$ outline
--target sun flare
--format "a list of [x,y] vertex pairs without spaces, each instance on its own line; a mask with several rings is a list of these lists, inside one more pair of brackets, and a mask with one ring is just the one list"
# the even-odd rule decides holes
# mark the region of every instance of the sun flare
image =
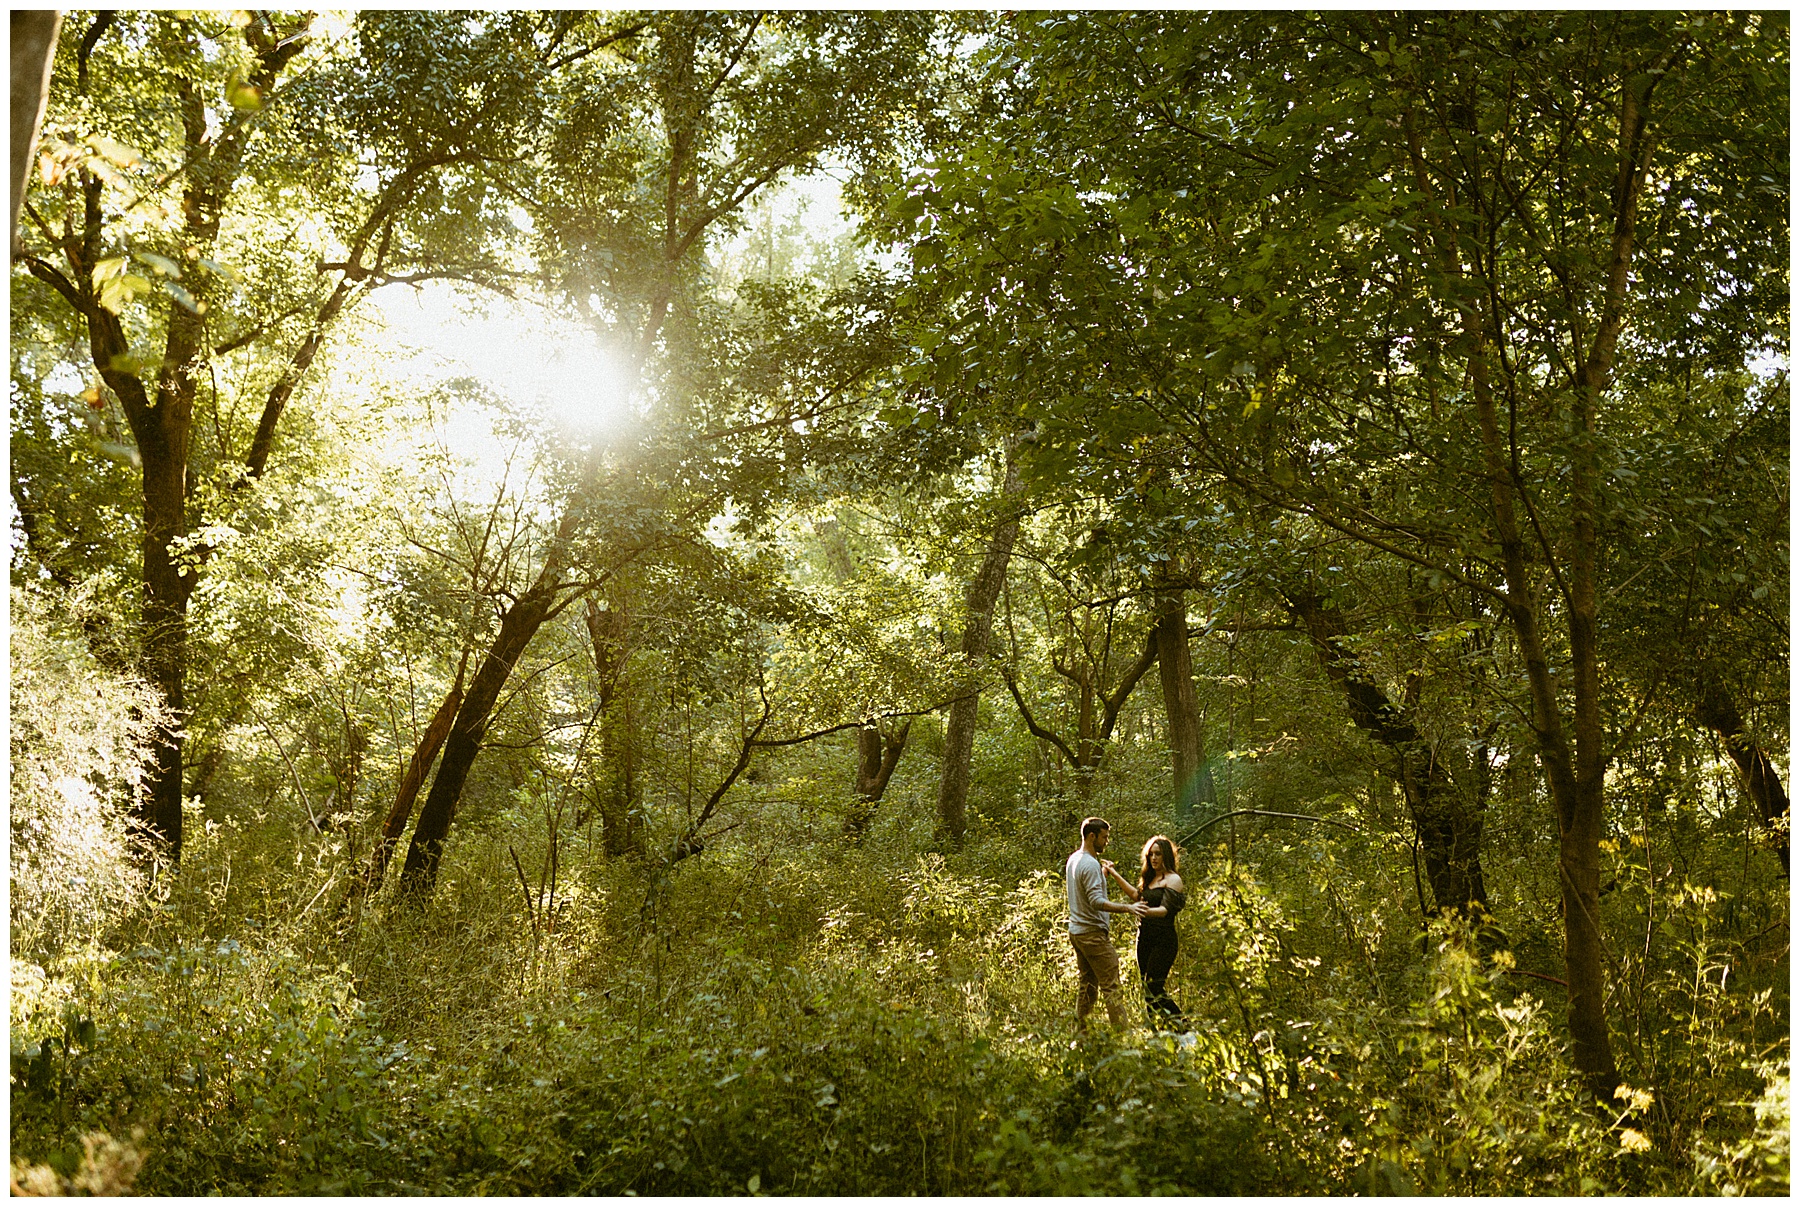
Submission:
[[416,349],[415,370],[439,377],[466,375],[477,379],[510,407],[540,416],[572,440],[606,440],[621,434],[638,414],[634,383],[621,357],[604,347],[592,331],[524,303],[492,298],[479,313],[449,288],[428,289],[380,297],[379,309],[399,341]]

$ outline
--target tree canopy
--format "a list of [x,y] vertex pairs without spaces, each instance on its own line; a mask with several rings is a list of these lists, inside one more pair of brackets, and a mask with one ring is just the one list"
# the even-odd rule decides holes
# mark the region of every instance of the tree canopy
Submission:
[[[1788,29],[1785,13],[105,11],[63,13],[16,236],[11,290],[13,1131],[15,1192],[436,1193],[1786,1193],[1788,1182]],[[1129,884],[1158,833],[1180,849],[1176,1018],[1071,1040],[1077,984],[1059,868],[1098,814]]]

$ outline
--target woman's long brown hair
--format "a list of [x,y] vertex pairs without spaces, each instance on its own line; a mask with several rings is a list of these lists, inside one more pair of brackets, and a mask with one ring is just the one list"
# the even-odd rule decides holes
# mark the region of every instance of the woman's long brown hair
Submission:
[[1178,871],[1178,853],[1174,843],[1166,835],[1156,834],[1146,841],[1141,853],[1141,869],[1139,887],[1140,895],[1148,890],[1151,875],[1150,854],[1154,848],[1160,848],[1163,858],[1165,876]]

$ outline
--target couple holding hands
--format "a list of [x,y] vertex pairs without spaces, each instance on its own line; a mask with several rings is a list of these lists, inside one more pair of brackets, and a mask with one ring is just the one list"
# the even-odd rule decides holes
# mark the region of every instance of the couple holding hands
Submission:
[[[1152,836],[1143,847],[1139,882],[1135,887],[1115,870],[1113,863],[1101,857],[1110,839],[1110,824],[1101,817],[1086,817],[1081,826],[1082,846],[1069,856],[1065,867],[1070,939],[1075,951],[1080,978],[1076,1009],[1077,1031],[1085,1034],[1088,1016],[1098,998],[1103,998],[1113,1027],[1126,1026],[1121,994],[1118,956],[1110,938],[1108,913],[1132,914],[1138,918],[1136,954],[1152,1024],[1184,1030],[1179,1008],[1164,987],[1179,947],[1174,917],[1185,904],[1185,889],[1178,871],[1178,855],[1172,839],[1160,834]],[[1106,878],[1110,877],[1130,900],[1118,903],[1110,899]]]

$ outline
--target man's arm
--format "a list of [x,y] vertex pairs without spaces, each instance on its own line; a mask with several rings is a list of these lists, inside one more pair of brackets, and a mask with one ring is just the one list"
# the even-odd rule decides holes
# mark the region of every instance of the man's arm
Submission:
[[1109,900],[1104,874],[1084,876],[1084,888],[1091,903],[1101,912],[1116,913],[1141,914],[1143,907],[1136,903],[1122,903]]

